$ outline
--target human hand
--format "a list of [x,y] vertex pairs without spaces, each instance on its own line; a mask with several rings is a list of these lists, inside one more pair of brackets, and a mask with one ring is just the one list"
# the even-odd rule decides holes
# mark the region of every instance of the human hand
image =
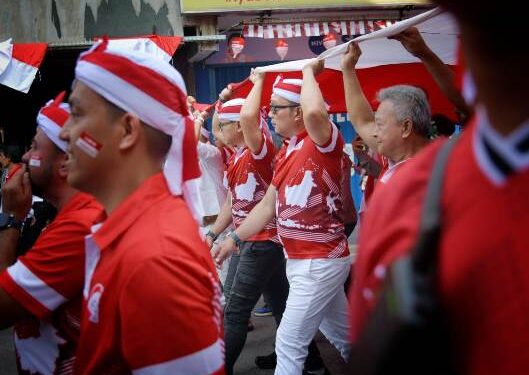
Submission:
[[32,191],[28,173],[24,164],[21,164],[18,170],[11,172],[13,173],[5,183],[2,189],[2,208],[5,213],[13,214],[17,220],[21,220],[25,219],[31,208],[32,202]]
[[354,70],[362,53],[362,52],[358,44],[359,43],[353,42],[348,45],[346,53],[343,55],[341,63],[342,67],[342,70]]
[[257,72],[254,67],[253,69],[252,67],[251,72],[249,78],[250,81],[254,84],[263,80],[264,78],[264,74],[261,72]]
[[418,58],[420,58],[432,51],[429,48],[426,44],[420,33],[416,27],[410,27],[402,32],[387,38],[399,41],[409,53]]
[[238,250],[236,245],[234,241],[229,236],[218,246],[213,249],[213,258],[218,267],[220,267],[224,261],[232,254]]
[[324,69],[324,59],[319,59],[315,58],[315,59],[303,67],[303,71],[311,71],[315,77],[317,75]]
[[228,84],[221,92],[219,95],[219,99],[223,102],[230,100],[233,93],[233,86],[232,84]]

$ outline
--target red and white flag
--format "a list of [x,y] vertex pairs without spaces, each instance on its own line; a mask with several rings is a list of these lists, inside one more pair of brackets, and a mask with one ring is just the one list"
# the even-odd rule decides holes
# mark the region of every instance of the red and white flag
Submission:
[[[347,43],[341,44],[322,53],[317,59],[325,59],[325,69],[316,77],[326,101],[330,106],[329,113],[346,113],[346,109],[341,68],[341,56],[346,52],[348,43],[359,41],[362,53],[357,65],[357,74],[367,99],[373,102],[379,89],[398,84],[408,84],[422,88],[427,94],[434,114],[441,113],[455,120],[454,107],[442,93],[419,59],[413,56],[396,40],[387,39],[388,36],[396,35],[412,26],[417,27],[428,46],[437,54],[444,63],[452,66],[456,64],[458,36],[459,32],[455,22],[450,15],[437,8],[420,15],[394,24],[390,26],[356,38]],[[263,95],[263,106],[268,104],[272,90],[272,86],[279,73],[285,78],[301,78],[301,71],[303,67],[315,59],[306,59],[276,64],[257,68],[261,72],[266,73]],[[245,97],[248,93],[252,86],[251,82],[244,81],[236,85],[235,96]],[[371,103],[376,107],[376,102]]]
[[[169,62],[176,51],[182,43],[183,38],[178,36],[170,36],[149,35],[145,36],[130,37],[118,38],[109,38],[108,46],[142,52],[159,58],[164,61]],[[95,39],[99,40],[100,38]]]
[[12,44],[10,39],[0,43],[0,84],[5,85],[21,92],[28,93],[32,83],[43,60],[47,49],[47,43],[18,43]]

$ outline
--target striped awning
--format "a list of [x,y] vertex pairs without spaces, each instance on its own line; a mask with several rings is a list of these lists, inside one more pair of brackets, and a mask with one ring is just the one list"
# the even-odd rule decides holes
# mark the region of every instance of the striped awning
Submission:
[[264,25],[254,24],[244,25],[243,30],[243,35],[247,37],[271,39],[276,38],[289,38],[305,36],[319,36],[334,33],[342,35],[362,35],[390,26],[398,21],[392,20],[351,20],[349,21],[313,22],[289,23],[268,24]]

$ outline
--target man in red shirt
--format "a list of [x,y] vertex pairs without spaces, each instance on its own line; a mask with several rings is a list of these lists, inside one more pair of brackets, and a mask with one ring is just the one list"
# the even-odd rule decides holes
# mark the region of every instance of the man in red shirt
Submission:
[[68,183],[92,194],[102,203],[108,216],[106,220],[92,228],[92,234],[86,237],[86,274],[84,290],[85,300],[76,368],[76,374],[222,374],[224,370],[220,289],[216,271],[205,243],[200,235],[197,221],[201,218],[198,189],[199,170],[193,124],[188,117],[185,86],[181,75],[169,64],[145,54],[124,50],[102,41],[79,57],[75,71],[76,79],[70,99],[71,116],[60,136],[68,142]]
[[[11,216],[12,224],[9,228],[0,228],[0,326],[4,328],[14,324],[14,336],[19,374],[72,374],[79,334],[81,304],[84,275],[84,238],[90,231],[90,227],[99,219],[103,212],[102,208],[93,197],[77,191],[66,183],[65,156],[66,144],[57,137],[69,114],[68,104],[62,103],[63,92],[58,98],[41,109],[37,118],[38,127],[30,149],[23,157],[24,165],[6,184],[4,190],[4,215]],[[16,248],[20,238],[20,230],[14,222],[24,220],[31,207],[32,193],[47,199],[58,211],[56,218],[44,229],[33,246],[26,254],[15,261]]]
[[379,177],[379,182],[386,183],[399,168],[425,146],[429,143],[430,127],[430,109],[426,96],[422,90],[412,86],[400,85],[387,88],[380,91],[377,98],[380,103],[376,112],[373,112],[369,103],[362,91],[359,81],[356,75],[355,67],[362,52],[357,43],[352,43],[342,59],[342,68],[346,101],[348,113],[355,130],[369,148],[387,158],[388,164]]
[[[341,191],[343,152],[343,140],[336,126],[329,121],[324,100],[314,77],[323,69],[323,61],[308,64],[303,70],[303,80],[280,79],[274,87],[270,107],[270,117],[277,133],[289,140],[276,157],[273,180],[263,199],[251,212],[242,224],[223,245],[218,257],[219,262],[232,251],[238,238],[245,240],[263,228],[272,218],[276,217],[279,236],[288,257],[286,270],[290,288],[287,304],[278,332],[276,342],[277,363],[276,374],[301,374],[310,342],[319,328],[338,349],[345,359],[348,354],[348,344],[347,303],[343,287],[350,269],[350,258],[341,215],[342,201]],[[245,107],[258,109],[260,100],[246,100]]]
[[[454,13],[460,26],[462,44],[477,91],[476,115],[458,141],[449,158],[442,190],[442,211],[438,261],[438,287],[441,306],[446,313],[458,372],[471,375],[504,374],[527,374],[529,370],[528,324],[529,304],[529,261],[527,229],[529,225],[529,114],[529,77],[526,73],[529,60],[525,35],[521,26],[515,25],[508,40],[486,27],[490,19],[500,20],[498,27],[508,27],[507,10],[492,4],[482,4],[476,12],[475,2],[440,0],[438,2]],[[360,235],[359,255],[356,267],[357,280],[351,297],[353,340],[357,339],[372,308],[375,304],[388,266],[411,249],[417,238],[420,214],[433,163],[442,143],[438,142],[428,148],[391,180],[390,184],[375,192]]]
[[[247,99],[240,98],[229,100],[222,104],[214,116],[214,127],[219,126],[224,143],[235,148],[235,153],[230,159],[227,170],[229,193],[228,197],[217,220],[207,235],[210,243],[232,223],[236,229],[264,196],[272,178],[275,147],[266,127],[266,122],[261,118],[259,108],[254,113],[240,112],[245,100],[254,100],[253,97],[261,93],[263,78],[254,74],[250,77],[255,84]],[[285,272],[285,261],[282,247],[277,238],[276,221],[272,218],[262,230],[240,243],[239,247],[240,257],[230,264],[228,278],[234,277],[226,298],[225,314],[226,374],[232,374],[234,365],[244,346],[247,334],[247,326],[252,310],[263,292],[267,293],[278,325],[284,310],[289,288]]]

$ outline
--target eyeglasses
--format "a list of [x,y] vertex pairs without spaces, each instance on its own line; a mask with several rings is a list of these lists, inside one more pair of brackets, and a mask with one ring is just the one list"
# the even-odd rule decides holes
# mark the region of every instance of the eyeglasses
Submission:
[[222,131],[223,127],[224,127],[231,124],[236,123],[236,121],[229,121],[224,123],[220,122],[219,123],[218,125],[220,130]]
[[275,115],[280,109],[287,108],[293,108],[301,106],[298,104],[293,104],[291,105],[270,105],[270,112]]

